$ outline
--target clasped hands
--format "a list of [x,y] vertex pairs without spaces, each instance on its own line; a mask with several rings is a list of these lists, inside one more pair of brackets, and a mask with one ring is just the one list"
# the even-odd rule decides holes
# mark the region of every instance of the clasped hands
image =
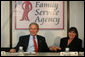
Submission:
[[52,46],[48,48],[51,50],[49,51],[54,51],[61,50],[61,48],[60,47]]

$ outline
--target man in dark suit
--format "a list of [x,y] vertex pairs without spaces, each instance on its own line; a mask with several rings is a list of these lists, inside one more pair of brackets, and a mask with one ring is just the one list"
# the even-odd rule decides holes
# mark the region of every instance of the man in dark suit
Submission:
[[[38,30],[39,32],[39,27],[37,23],[32,23],[29,25],[29,29],[30,33],[29,35],[21,36],[19,39],[19,41],[16,47],[15,48],[15,49],[12,49],[11,48],[10,52],[15,52],[15,50],[16,49],[16,51],[18,51],[20,46],[22,46],[24,51],[27,52],[48,52],[49,50],[49,49],[46,43],[45,39],[46,38],[39,35],[37,35]],[[34,41],[34,39],[35,39],[35,40]]]

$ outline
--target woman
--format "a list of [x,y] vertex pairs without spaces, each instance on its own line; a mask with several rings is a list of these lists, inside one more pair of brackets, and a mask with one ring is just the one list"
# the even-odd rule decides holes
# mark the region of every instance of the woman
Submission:
[[51,46],[50,49],[51,51],[55,51],[59,50],[64,51],[67,49],[65,48],[69,48],[69,51],[81,51],[82,45],[82,41],[83,40],[79,39],[78,34],[78,32],[76,28],[75,27],[71,27],[68,32],[68,33],[67,37],[61,39],[60,43],[60,47]]
[[75,27],[71,27],[68,32],[68,33],[67,37],[61,39],[60,44],[61,50],[64,51],[65,51],[66,48],[69,48],[69,51],[80,51],[82,47],[82,41],[83,40],[79,39],[78,34],[78,32],[76,28]]

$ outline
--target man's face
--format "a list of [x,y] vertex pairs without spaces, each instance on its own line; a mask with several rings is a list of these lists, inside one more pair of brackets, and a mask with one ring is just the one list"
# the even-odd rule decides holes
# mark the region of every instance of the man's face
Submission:
[[37,34],[38,30],[37,26],[33,24],[34,25],[31,25],[29,30],[31,35],[35,36]]

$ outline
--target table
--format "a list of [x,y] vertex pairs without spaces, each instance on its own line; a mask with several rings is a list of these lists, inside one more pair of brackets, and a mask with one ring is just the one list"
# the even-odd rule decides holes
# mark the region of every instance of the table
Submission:
[[[17,52],[15,53],[5,52],[4,55],[2,53],[1,56],[84,56],[84,52],[41,52],[37,53],[33,52]],[[78,53],[78,54],[77,55],[77,53]]]

